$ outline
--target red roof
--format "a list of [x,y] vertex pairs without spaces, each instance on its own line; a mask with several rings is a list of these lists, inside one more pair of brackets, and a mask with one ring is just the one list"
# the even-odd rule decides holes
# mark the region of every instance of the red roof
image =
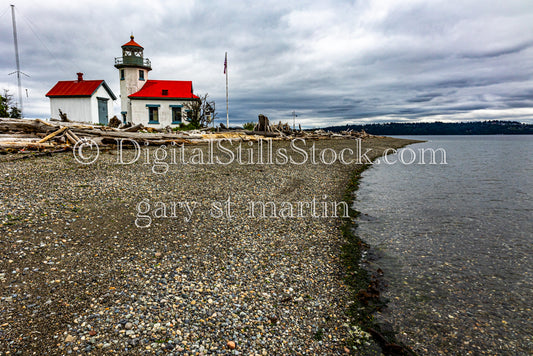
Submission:
[[143,48],[143,47],[139,45],[139,44],[134,41],[134,36],[132,36],[134,35],[130,36],[130,41],[126,43],[123,45],[122,46],[122,47],[127,46],[134,46],[138,47]]
[[128,96],[130,98],[149,98],[172,99],[194,99],[199,98],[193,92],[192,81],[182,81],[160,80],[147,80],[143,87],[139,91]]
[[102,84],[114,100],[116,99],[115,95],[111,91],[107,85],[104,80],[83,80],[81,81],[60,81],[45,95],[48,97],[91,97]]

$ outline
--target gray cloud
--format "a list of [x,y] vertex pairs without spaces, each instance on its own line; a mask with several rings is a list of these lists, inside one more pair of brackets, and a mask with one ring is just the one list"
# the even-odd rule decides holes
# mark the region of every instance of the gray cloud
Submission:
[[[307,1],[295,3],[273,0],[265,2],[197,1],[178,2],[170,1],[82,1],[68,3],[50,0],[46,2],[28,1],[16,3],[22,71],[31,76],[22,80],[28,95],[24,100],[26,117],[49,117],[49,104],[44,95],[59,80],[75,79],[75,72],[82,71],[87,79],[105,79],[118,95],[118,74],[112,63],[121,53],[120,45],[128,41],[131,30],[152,62],[153,70],[148,77],[156,79],[192,80],[197,93],[208,93],[217,103],[220,118],[225,118],[225,78],[223,74],[224,51],[228,52],[230,106],[230,117],[234,124],[255,120],[260,112],[275,120],[289,121],[293,110],[299,114],[298,119],[305,127],[347,123],[422,120],[447,120],[517,119],[533,123],[533,34],[530,29],[533,18],[533,6],[527,1],[511,0],[506,2],[473,0],[463,2],[389,1]],[[15,70],[9,4],[0,9],[0,87],[16,93],[16,78],[7,74]]]

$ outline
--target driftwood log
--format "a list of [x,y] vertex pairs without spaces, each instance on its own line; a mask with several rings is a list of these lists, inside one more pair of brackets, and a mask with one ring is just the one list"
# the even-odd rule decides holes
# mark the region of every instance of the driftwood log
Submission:
[[0,148],[22,149],[24,148],[27,149],[38,149],[36,150],[44,149],[57,148],[58,146],[57,144],[49,143],[27,142],[0,142]]
[[48,135],[39,141],[37,142],[39,143],[43,143],[56,136],[62,133],[69,128],[65,127],[61,127],[60,129]]
[[59,113],[60,119],[62,122],[70,122],[66,113],[63,113],[61,109],[59,109]]
[[109,121],[108,126],[110,127],[117,128],[123,123],[116,117],[118,116],[113,116]]
[[9,119],[2,119],[0,122],[0,133],[27,133],[46,132],[53,128],[60,127],[45,122],[39,119],[35,120]]
[[70,130],[66,130],[64,135],[67,139],[68,142],[74,145],[80,140],[76,140],[71,132],[68,131]]
[[142,129],[143,129],[144,126],[142,124],[139,124],[132,126],[122,129],[121,131],[126,132],[136,132]]
[[272,130],[270,126],[269,119],[264,115],[260,114],[259,116],[258,114],[258,124],[255,126],[253,131],[258,132],[271,132]]

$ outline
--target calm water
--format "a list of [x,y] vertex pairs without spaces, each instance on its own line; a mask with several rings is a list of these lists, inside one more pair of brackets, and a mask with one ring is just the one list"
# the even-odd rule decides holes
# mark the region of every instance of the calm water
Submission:
[[[357,231],[362,238],[373,246],[380,258],[372,263],[373,268],[382,267],[388,284],[386,295],[390,300],[389,309],[378,317],[392,324],[399,338],[421,354],[485,354],[528,355],[533,353],[533,136],[430,136],[418,138],[429,142],[408,146],[415,151],[422,147],[445,148],[447,164],[429,165],[379,164],[364,172],[355,206],[362,214]],[[411,156],[406,154],[404,160],[408,160]]]

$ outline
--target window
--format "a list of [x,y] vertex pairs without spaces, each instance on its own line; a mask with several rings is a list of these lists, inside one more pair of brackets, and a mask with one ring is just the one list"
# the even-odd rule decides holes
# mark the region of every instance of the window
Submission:
[[181,107],[171,107],[172,111],[172,124],[181,124],[182,122],[182,118]]
[[186,110],[186,112],[187,120],[190,121],[192,120],[192,111],[190,110]]
[[158,113],[158,107],[156,106],[150,106],[149,108],[148,106],[149,116],[149,124],[159,124]]
[[125,78],[125,73],[124,69],[121,69],[120,72],[120,76],[121,74],[120,80],[124,80]]
[[145,80],[144,77],[144,72],[143,70],[139,70],[139,80]]

